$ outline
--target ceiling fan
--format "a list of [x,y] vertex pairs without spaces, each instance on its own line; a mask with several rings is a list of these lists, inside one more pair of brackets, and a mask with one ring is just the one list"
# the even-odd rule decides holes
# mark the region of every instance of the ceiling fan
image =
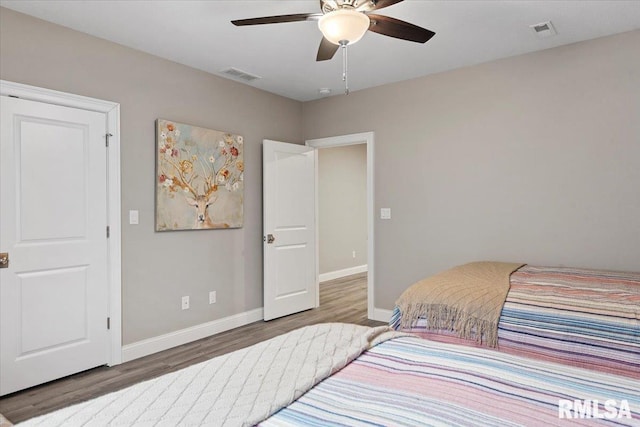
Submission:
[[235,26],[241,26],[306,21],[318,21],[318,25],[323,35],[317,55],[316,60],[321,61],[332,59],[340,46],[345,47],[360,40],[367,30],[391,37],[420,43],[424,43],[434,36],[434,32],[398,19],[372,13],[370,13],[403,1],[404,0],[320,0],[321,12],[284,15],[243,19],[231,21]]

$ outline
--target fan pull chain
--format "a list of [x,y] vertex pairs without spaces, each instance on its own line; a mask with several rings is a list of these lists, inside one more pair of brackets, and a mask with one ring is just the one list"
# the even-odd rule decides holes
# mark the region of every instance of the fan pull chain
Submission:
[[349,95],[348,78],[348,63],[347,46],[348,42],[344,41],[345,42],[340,42],[342,48],[343,56],[343,79],[345,86],[345,95]]

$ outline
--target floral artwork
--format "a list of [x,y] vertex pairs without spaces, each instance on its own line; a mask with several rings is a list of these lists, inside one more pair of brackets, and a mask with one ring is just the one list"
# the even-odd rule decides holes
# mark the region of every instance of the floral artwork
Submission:
[[243,137],[239,135],[158,119],[157,123],[156,206],[156,231],[200,229],[240,228],[243,224],[243,175],[244,171],[243,152]]

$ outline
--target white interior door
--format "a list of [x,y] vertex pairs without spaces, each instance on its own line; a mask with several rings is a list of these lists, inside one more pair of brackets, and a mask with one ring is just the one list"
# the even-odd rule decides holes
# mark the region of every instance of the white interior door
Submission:
[[107,157],[105,144],[106,114],[1,96],[0,192],[0,252],[9,252],[9,265],[0,271],[0,391],[2,395],[104,364],[108,361],[109,337],[107,329],[108,304],[107,215]]
[[310,147],[267,140],[263,140],[263,219],[264,245],[264,319],[269,320],[316,307],[317,301],[315,211],[315,182],[317,155],[316,150]]

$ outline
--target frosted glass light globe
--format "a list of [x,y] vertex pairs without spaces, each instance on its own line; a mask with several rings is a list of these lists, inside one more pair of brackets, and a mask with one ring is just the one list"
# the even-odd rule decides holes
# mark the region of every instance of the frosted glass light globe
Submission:
[[349,9],[340,9],[328,13],[322,16],[319,20],[318,25],[320,30],[325,38],[332,43],[338,45],[345,40],[349,44],[355,43],[361,39],[370,26],[370,19],[366,14]]

